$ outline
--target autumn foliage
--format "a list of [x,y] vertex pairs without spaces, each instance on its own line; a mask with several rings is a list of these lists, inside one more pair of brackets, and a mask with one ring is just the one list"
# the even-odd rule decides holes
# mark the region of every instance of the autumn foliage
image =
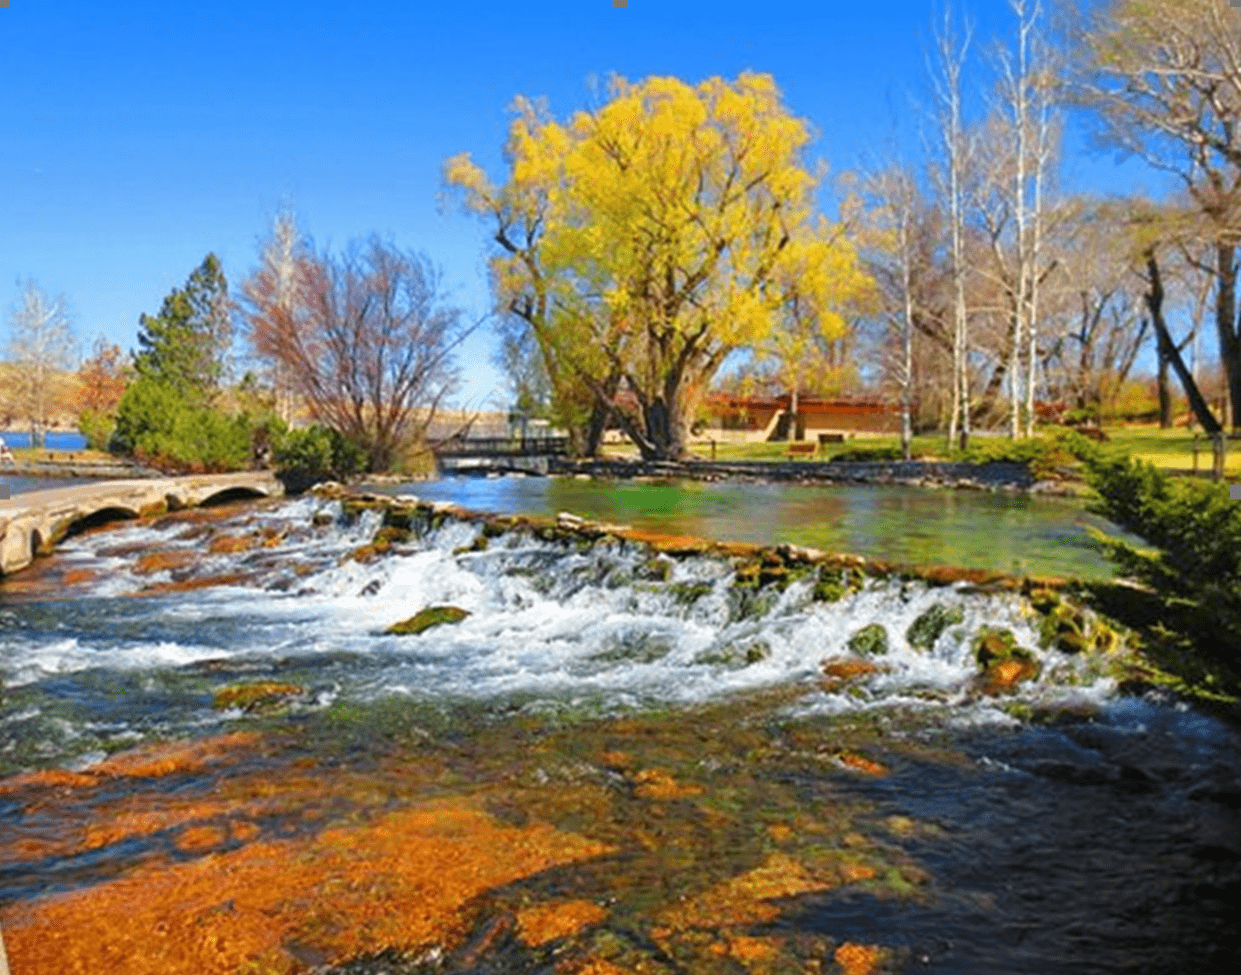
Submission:
[[[446,162],[445,181],[463,192],[466,207],[493,222],[500,250],[490,265],[498,309],[520,320],[533,335],[562,420],[590,424],[587,450],[596,446],[603,419],[609,411],[648,458],[683,456],[696,407],[729,352],[766,343],[781,328],[830,337],[844,330],[842,310],[870,287],[852,246],[839,230],[817,220],[813,209],[817,179],[801,162],[810,134],[807,124],[787,112],[771,76],[744,72],[734,83],[713,77],[694,87],[671,77],[652,77],[636,84],[614,78],[610,103],[560,124],[528,100],[519,98],[506,147],[509,175],[506,184],[495,186],[466,153]],[[623,391],[633,408],[617,409],[617,393]]]
[[109,343],[102,336],[96,340],[93,355],[82,364],[77,373],[80,384],[73,403],[75,413],[80,414],[90,411],[106,415],[113,415],[123,395],[128,381],[120,347]]

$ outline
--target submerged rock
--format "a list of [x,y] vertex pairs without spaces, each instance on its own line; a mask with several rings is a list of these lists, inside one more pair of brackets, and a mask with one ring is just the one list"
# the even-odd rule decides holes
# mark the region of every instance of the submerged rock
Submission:
[[945,629],[949,626],[963,622],[964,616],[963,611],[958,607],[948,607],[941,603],[936,603],[914,620],[906,632],[906,639],[910,646],[924,652],[929,652]]
[[752,640],[706,651],[696,655],[695,663],[724,666],[733,669],[740,669],[760,662],[769,658],[772,652],[769,644],[762,640]]
[[401,635],[417,635],[432,627],[459,622],[471,614],[467,611],[453,606],[435,606],[425,608],[408,619],[392,624],[384,632],[388,634]]
[[231,685],[218,690],[213,697],[213,707],[217,710],[225,710],[231,708],[238,708],[248,713],[273,710],[289,703],[291,699],[302,695],[306,692],[301,686],[293,683],[270,681],[256,681]]
[[867,660],[846,658],[825,660],[822,664],[822,670],[826,678],[822,683],[824,690],[834,692],[852,682],[877,672],[881,669],[877,664]]

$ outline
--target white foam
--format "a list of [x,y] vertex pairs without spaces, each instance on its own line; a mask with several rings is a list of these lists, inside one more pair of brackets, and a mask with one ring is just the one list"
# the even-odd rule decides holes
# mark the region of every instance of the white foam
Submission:
[[[276,560],[255,585],[188,591],[147,599],[147,630],[156,635],[164,623],[197,624],[221,646],[162,639],[126,641],[83,637],[2,642],[7,679],[15,684],[88,667],[139,669],[178,667],[204,659],[234,656],[280,659],[340,650],[371,655],[382,661],[381,674],[355,678],[370,687],[483,697],[516,693],[569,697],[583,693],[621,700],[693,701],[820,676],[824,659],[852,657],[847,641],[861,627],[879,620],[887,630],[889,651],[873,660],[882,669],[856,681],[848,693],[817,695],[810,706],[829,711],[895,707],[961,706],[977,673],[971,643],[982,626],[1005,626],[1044,663],[1044,678],[1021,689],[1028,698],[1051,693],[1054,674],[1084,684],[1072,692],[1105,701],[1115,688],[1063,654],[1039,649],[1033,622],[1022,613],[1023,602],[1010,595],[966,595],[951,589],[873,580],[835,604],[812,602],[809,582],[794,582],[754,619],[732,619],[731,567],[724,561],[702,556],[673,562],[669,583],[615,580],[635,573],[648,556],[613,544],[582,553],[537,541],[527,532],[494,538],[485,551],[454,553],[477,538],[478,526],[450,520],[425,538],[368,564],[340,558],[373,536],[382,515],[368,510],[351,526],[331,525],[267,549],[210,557],[213,572]],[[65,552],[78,565],[109,566],[109,575],[93,584],[92,595],[128,592],[161,576],[138,577],[119,569],[133,558],[98,556],[100,549],[142,543],[204,551],[202,539],[173,539],[185,526],[128,527],[75,539]],[[270,511],[232,517],[216,527],[225,533],[265,526],[306,527],[317,512],[339,516],[340,502],[304,497]],[[961,609],[963,622],[948,627],[928,653],[909,646],[905,632],[935,602]],[[455,605],[470,612],[463,621],[412,636],[384,636],[383,629],[431,605]],[[254,588],[276,579],[290,559],[320,558],[328,564],[296,581],[293,592]],[[998,707],[972,710],[970,721],[1010,721]],[[697,583],[712,587],[687,606],[686,586]],[[755,662],[745,663],[745,649],[766,647]],[[331,694],[357,692],[348,686]]]

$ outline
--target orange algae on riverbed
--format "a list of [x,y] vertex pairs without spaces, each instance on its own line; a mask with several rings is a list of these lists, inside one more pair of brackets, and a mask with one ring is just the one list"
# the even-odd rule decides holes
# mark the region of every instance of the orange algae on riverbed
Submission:
[[876,946],[862,945],[850,942],[844,942],[835,952],[835,960],[844,971],[844,975],[873,975],[885,959],[886,955],[884,950]]
[[469,798],[452,798],[382,815],[373,821],[330,828],[307,838],[258,842],[181,864],[140,866],[120,878],[75,891],[11,905],[2,914],[12,969],[22,975],[61,975],[121,971],[129,975],[225,975],[257,964],[262,971],[292,973],[391,948],[404,951],[455,944],[466,931],[462,907],[480,893],[552,867],[608,853],[605,845],[540,824],[519,828],[500,824]]
[[517,911],[517,923],[520,937],[523,943],[529,946],[537,946],[576,933],[587,926],[600,922],[607,914],[607,910],[590,901],[576,900],[534,905]]

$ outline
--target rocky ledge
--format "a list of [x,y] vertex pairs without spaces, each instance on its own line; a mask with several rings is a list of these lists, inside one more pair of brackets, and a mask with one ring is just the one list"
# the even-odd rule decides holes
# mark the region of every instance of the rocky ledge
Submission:
[[[471,511],[450,503],[422,501],[409,495],[395,497],[352,491],[330,481],[311,488],[312,494],[341,501],[343,519],[351,524],[366,510],[380,511],[382,517],[372,539],[341,559],[370,563],[451,520],[473,525],[479,530],[472,543],[456,550],[456,554],[486,551],[493,539],[516,531],[582,552],[609,541],[635,545],[645,554],[634,577],[665,585],[681,599],[691,603],[712,587],[693,583],[670,583],[675,559],[704,555],[726,560],[733,566],[733,587],[740,603],[757,607],[798,579],[812,583],[811,600],[832,604],[861,589],[867,577],[922,582],[932,588],[951,587],[961,594],[1016,593],[1039,619],[1039,644],[1072,655],[1094,655],[1118,683],[1139,691],[1161,679],[1137,649],[1142,641],[1121,636],[1128,629],[1090,606],[1092,587],[1077,580],[1043,577],[1017,577],[994,571],[942,566],[907,566],[786,544],[774,547],[663,534],[629,526],[598,523],[564,512],[555,517],[495,515]],[[986,627],[973,642],[972,651],[979,668],[974,691],[987,696],[1008,695],[1021,683],[1038,678],[1041,666],[1035,653],[1016,644],[1012,631]],[[850,637],[847,655],[823,660],[824,686],[832,691],[884,668],[878,661],[887,653],[888,637],[885,627],[871,624]],[[905,638],[911,646],[928,652],[946,627],[963,621],[959,610],[937,602],[910,626]],[[430,627],[459,621],[469,614],[455,606],[432,606],[389,629],[388,633],[417,634]],[[766,655],[760,649],[755,655],[717,662],[742,666],[759,662]]]

